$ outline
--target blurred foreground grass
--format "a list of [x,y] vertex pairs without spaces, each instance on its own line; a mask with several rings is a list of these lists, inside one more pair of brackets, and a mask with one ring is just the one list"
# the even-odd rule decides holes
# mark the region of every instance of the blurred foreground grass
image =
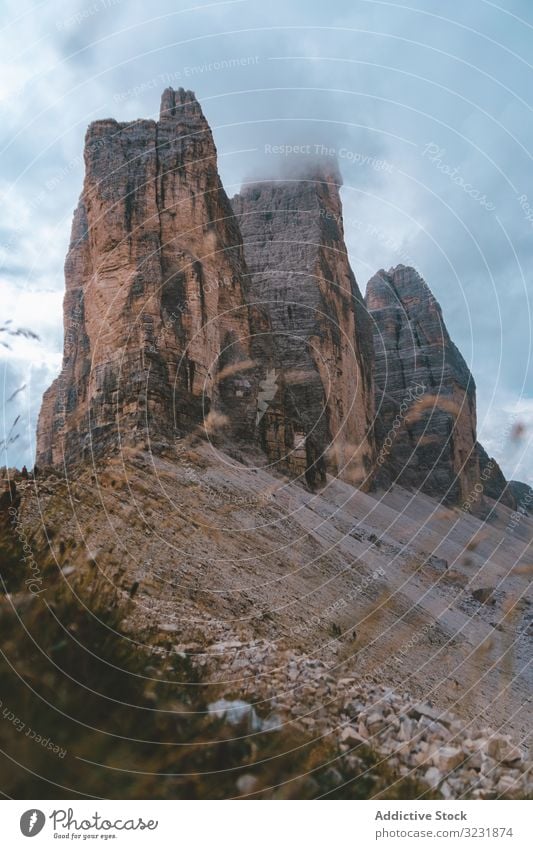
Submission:
[[23,549],[6,517],[0,518],[0,789],[5,796],[19,799],[100,797],[105,798],[233,798],[253,791],[255,798],[366,798],[380,794],[382,798],[415,798],[425,791],[414,779],[399,779],[367,747],[357,750],[359,767],[354,770],[329,739],[314,739],[287,725],[281,729],[253,733],[244,721],[237,726],[207,713],[207,705],[221,697],[240,698],[239,692],[228,693],[204,679],[190,658],[152,646],[140,645],[120,631],[125,612],[111,589],[107,598],[78,599],[44,549],[31,545],[42,579],[42,592],[32,595],[24,584]]

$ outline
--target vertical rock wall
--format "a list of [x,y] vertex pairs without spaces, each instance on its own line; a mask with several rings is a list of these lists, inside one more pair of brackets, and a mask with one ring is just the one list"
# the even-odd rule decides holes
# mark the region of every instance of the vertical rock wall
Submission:
[[450,503],[456,503],[467,498],[479,480],[479,463],[476,445],[476,405],[474,380],[462,356],[450,338],[442,317],[442,311],[426,284],[415,269],[400,265],[386,272],[382,270],[367,283],[366,302],[374,322],[375,371],[378,454],[378,475],[383,483],[397,482],[409,488],[417,489]]
[[301,178],[276,182],[267,181],[248,186],[232,200],[243,236],[250,281],[247,287],[247,299],[263,316],[263,322],[270,325],[270,348],[262,352],[270,376],[262,379],[276,384],[262,421],[263,444],[272,459],[307,477],[308,483],[319,484],[324,481],[326,468],[357,485],[368,485],[374,457],[373,426],[372,333],[366,308],[350,266],[344,241],[339,171],[314,168]]
[[193,93],[167,89],[162,96],[160,121],[139,120],[127,124],[108,120],[94,122],[88,129],[85,146],[86,173],[83,191],[74,218],[71,242],[65,266],[66,290],[64,303],[65,353],[60,375],[45,395],[38,426],[37,464],[69,464],[122,442],[142,439],[154,447],[173,438],[174,432],[198,426],[213,408],[228,417],[236,433],[249,433],[255,414],[254,386],[248,378],[250,329],[243,293],[245,266],[240,232],[218,175],[215,148],[211,132]]

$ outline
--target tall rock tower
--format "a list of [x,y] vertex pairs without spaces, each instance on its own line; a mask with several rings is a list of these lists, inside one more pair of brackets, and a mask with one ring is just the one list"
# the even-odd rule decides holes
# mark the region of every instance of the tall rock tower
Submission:
[[294,473],[304,475],[311,486],[324,482],[327,469],[356,485],[367,486],[374,459],[372,358],[373,354],[372,328],[365,304],[350,266],[344,241],[340,190],[341,180],[337,167],[314,165],[295,180],[265,181],[246,186],[232,201],[242,231],[250,279],[247,289],[250,306],[262,317],[253,344],[262,347],[260,356],[268,371],[261,385],[269,404],[261,419],[261,438],[271,460],[287,467]]
[[397,482],[411,489],[419,489],[448,503],[460,503],[470,496],[479,480],[479,461],[476,440],[476,401],[474,380],[460,352],[451,340],[443,320],[441,309],[425,282],[415,269],[401,265],[386,272],[381,269],[367,284],[366,302],[374,322],[376,405],[376,434],[379,448],[377,464],[381,483]]
[[142,440],[153,448],[200,424],[214,408],[225,415],[236,434],[249,433],[257,410],[253,382],[249,379],[250,329],[243,291],[245,264],[239,229],[218,175],[216,150],[209,126],[194,95],[189,91],[167,89],[162,95],[160,121],[142,120],[119,124],[114,120],[95,121],[88,129],[85,144],[85,182],[73,224],[71,241],[65,267],[64,350],[61,374],[45,394],[38,425],[37,464],[67,465],[121,443]]

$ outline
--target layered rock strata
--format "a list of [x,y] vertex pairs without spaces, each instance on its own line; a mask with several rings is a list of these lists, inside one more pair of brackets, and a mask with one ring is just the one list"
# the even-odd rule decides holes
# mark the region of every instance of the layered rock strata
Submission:
[[271,459],[298,474],[304,475],[312,486],[325,482],[326,469],[357,485],[367,486],[374,459],[372,358],[373,353],[372,330],[366,308],[349,263],[343,233],[342,209],[339,191],[341,180],[337,169],[314,167],[298,179],[260,182],[247,186],[231,201],[242,231],[250,277],[247,290],[249,302],[263,319],[253,343],[262,349],[255,359],[263,358],[264,370],[261,386],[265,397],[260,424],[262,443]]
[[476,404],[474,380],[460,352],[451,340],[443,320],[441,309],[425,282],[413,268],[400,265],[388,271],[381,270],[367,284],[366,302],[374,323],[374,330],[377,439],[379,447],[377,466],[380,483],[396,482],[411,489],[419,489],[448,503],[460,503],[472,497],[474,504],[479,498],[476,488],[480,475],[476,435]]
[[172,439],[175,433],[196,427],[215,411],[228,418],[236,433],[250,433],[255,414],[254,386],[248,376],[250,327],[243,292],[245,265],[240,233],[218,174],[215,144],[201,109],[192,92],[168,89],[162,95],[160,119],[120,123],[110,119],[91,123],[85,140],[85,182],[73,223],[70,246],[65,266],[64,351],[61,374],[45,394],[38,426],[37,465],[72,463],[122,442],[143,440],[153,448]]

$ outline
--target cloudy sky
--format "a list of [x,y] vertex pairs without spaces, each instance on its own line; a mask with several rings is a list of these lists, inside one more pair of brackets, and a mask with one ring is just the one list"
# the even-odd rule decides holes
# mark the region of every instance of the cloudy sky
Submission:
[[[248,179],[277,174],[291,163],[291,155],[272,152],[275,147],[307,144],[324,156],[337,155],[343,175],[346,235],[354,270],[362,290],[376,270],[401,263],[416,265],[441,303],[450,333],[466,358],[478,384],[478,435],[509,476],[533,482],[533,460],[527,446],[533,425],[533,393],[531,359],[531,304],[533,273],[533,118],[533,8],[530,0],[474,0],[444,5],[440,0],[267,0],[237,0],[197,3],[192,0],[44,0],[4,0],[0,50],[0,321],[33,328],[40,340],[10,338],[11,349],[0,347],[4,418],[0,440],[18,414],[20,436],[9,453],[8,464],[32,463],[35,421],[42,393],[59,369],[62,338],[63,265],[72,214],[83,180],[82,147],[87,123],[106,116],[124,120],[157,116],[161,91],[168,85],[194,89],[214,130],[223,181],[230,196]],[[516,416],[526,425],[526,438],[517,443],[508,436]]]

